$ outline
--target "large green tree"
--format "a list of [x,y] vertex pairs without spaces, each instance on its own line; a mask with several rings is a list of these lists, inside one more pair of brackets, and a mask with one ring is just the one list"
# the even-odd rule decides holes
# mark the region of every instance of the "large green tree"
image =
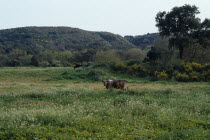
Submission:
[[201,24],[200,29],[194,34],[194,38],[197,38],[199,43],[200,44],[204,47],[209,47],[210,45],[210,19],[205,19]]
[[157,24],[155,25],[157,26],[159,30],[160,36],[165,36],[169,37],[169,46],[171,47],[175,47],[179,49],[179,55],[181,59],[183,59],[184,49],[186,47],[188,47],[192,45],[194,40],[193,36],[195,32],[199,30],[200,28],[201,22],[200,24],[200,19],[195,16],[199,13],[198,7],[189,5],[185,5],[180,7],[175,7],[169,12],[165,12],[165,11],[157,13],[156,20]]

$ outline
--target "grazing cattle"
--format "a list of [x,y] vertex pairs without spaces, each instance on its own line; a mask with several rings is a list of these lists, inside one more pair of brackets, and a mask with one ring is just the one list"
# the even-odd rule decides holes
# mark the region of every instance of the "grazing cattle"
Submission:
[[105,84],[104,85],[106,88],[107,89],[113,88],[125,90],[125,83],[128,81],[124,80],[103,80],[101,81]]
[[125,83],[128,81],[124,80],[116,80],[115,85],[116,90],[117,89],[121,89],[124,90],[125,88]]
[[76,64],[74,67],[74,69],[77,68],[84,66],[80,64]]
[[103,80],[101,81],[105,84],[104,85],[106,88],[107,89],[113,88],[113,80]]

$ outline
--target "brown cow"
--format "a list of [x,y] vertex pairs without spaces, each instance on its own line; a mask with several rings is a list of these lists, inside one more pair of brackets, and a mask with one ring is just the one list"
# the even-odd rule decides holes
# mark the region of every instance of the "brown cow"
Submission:
[[125,88],[125,83],[128,81],[124,80],[117,80],[116,83],[116,87],[117,89],[121,89],[124,90]]

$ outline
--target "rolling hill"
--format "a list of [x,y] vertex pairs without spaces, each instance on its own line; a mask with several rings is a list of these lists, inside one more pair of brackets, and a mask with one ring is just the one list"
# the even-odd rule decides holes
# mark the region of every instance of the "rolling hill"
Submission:
[[11,50],[16,49],[27,51],[28,54],[35,54],[38,52],[46,50],[60,51],[69,50],[74,50],[78,51],[86,49],[112,49],[123,50],[136,47],[126,39],[119,35],[114,34],[106,32],[95,32],[87,31],[75,28],[67,27],[23,27],[21,28],[16,28],[12,29],[0,30],[0,53],[6,54],[10,52]]
[[107,32],[95,32],[82,30],[77,28],[65,27],[23,27],[19,28],[15,28],[11,29],[0,30],[0,67],[5,66],[28,66],[32,65],[37,66],[57,66],[59,65],[64,66],[68,66],[76,61],[76,62],[91,61],[97,52],[112,50],[120,52],[122,56],[122,52],[126,53],[126,49],[127,50],[134,48],[146,49],[149,50],[149,48],[152,44],[157,36],[157,35],[148,34],[141,36],[127,36],[123,37],[119,35]]

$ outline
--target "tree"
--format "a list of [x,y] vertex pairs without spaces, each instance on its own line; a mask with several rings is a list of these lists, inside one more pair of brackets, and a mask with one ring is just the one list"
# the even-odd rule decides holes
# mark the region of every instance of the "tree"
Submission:
[[151,47],[151,49],[147,54],[147,58],[145,58],[145,61],[155,61],[159,59],[160,59],[161,55],[161,51],[156,47]]
[[197,38],[199,43],[204,47],[209,47],[210,45],[210,19],[205,19],[201,24],[200,28],[194,35],[195,38]]
[[107,50],[105,51],[100,51],[96,52],[96,54],[93,59],[94,62],[115,62],[120,61],[120,59],[116,52],[116,50]]
[[159,30],[160,36],[165,36],[169,37],[169,46],[171,47],[173,46],[179,49],[179,55],[182,60],[183,58],[184,48],[187,47],[188,47],[192,44],[193,38],[193,34],[197,31],[199,30],[200,24],[200,19],[196,17],[196,13],[197,15],[199,12],[198,7],[189,5],[183,5],[185,6],[178,7],[174,7],[171,11],[167,13],[165,11],[157,13],[156,20],[157,24],[155,25],[157,26]]
[[137,60],[141,61],[145,58],[145,54],[141,49],[135,48],[131,48],[133,49],[130,49],[124,53],[124,58],[127,60]]
[[40,65],[39,64],[39,63],[38,59],[36,55],[34,55],[31,59],[31,65],[36,66]]

